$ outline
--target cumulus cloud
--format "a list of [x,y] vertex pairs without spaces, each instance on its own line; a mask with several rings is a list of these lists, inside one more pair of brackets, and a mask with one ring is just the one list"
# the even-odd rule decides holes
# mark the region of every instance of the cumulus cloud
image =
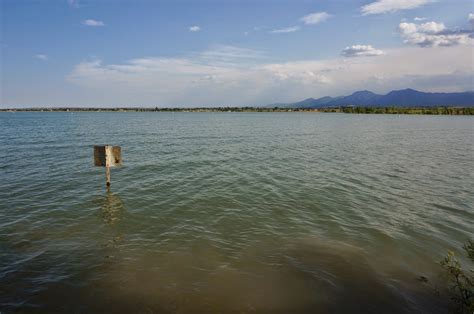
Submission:
[[198,32],[202,29],[198,26],[196,25],[192,26],[190,26],[189,29],[190,32]]
[[363,15],[380,14],[394,12],[401,10],[413,9],[419,7],[428,3],[432,2],[432,0],[378,0],[374,2],[361,7],[361,11]]
[[44,54],[36,54],[35,57],[36,58],[42,61],[46,61],[48,60],[48,56]]
[[326,20],[332,16],[326,12],[317,12],[305,16],[300,19],[303,23],[307,25],[311,25],[318,24],[325,21]]
[[416,17],[415,16],[414,21],[424,21],[428,18],[422,17]]
[[269,32],[272,33],[288,33],[295,32],[301,29],[300,28],[299,26],[291,26],[286,28],[276,29]]
[[423,24],[407,23],[400,23],[398,27],[400,33],[403,38],[405,43],[416,45],[423,47],[430,47],[439,46],[448,47],[466,43],[473,34],[473,30],[467,30],[463,29],[455,30],[448,29],[444,24],[431,21]]
[[266,53],[246,48],[221,45],[212,47],[205,51],[178,58],[150,57],[133,59],[120,63],[109,64],[98,60],[85,61],[76,65],[68,77],[68,81],[82,92],[76,98],[85,103],[91,103],[98,98],[102,101],[99,105],[130,104],[170,106],[257,105],[279,102],[289,102],[311,97],[344,95],[360,89],[367,89],[380,92],[409,87],[429,91],[459,91],[472,89],[472,74],[466,68],[466,64],[470,64],[472,51],[468,45],[460,45],[447,49],[436,47],[428,50],[417,46],[389,50],[375,58],[346,58],[342,56],[337,58],[320,60],[306,60],[286,62],[274,62]]
[[85,19],[87,20],[83,20],[81,23],[86,26],[96,27],[100,27],[105,26],[105,23],[101,21],[92,19]]
[[342,55],[346,57],[370,57],[383,55],[384,53],[382,50],[376,49],[370,45],[354,45],[346,47],[342,52]]

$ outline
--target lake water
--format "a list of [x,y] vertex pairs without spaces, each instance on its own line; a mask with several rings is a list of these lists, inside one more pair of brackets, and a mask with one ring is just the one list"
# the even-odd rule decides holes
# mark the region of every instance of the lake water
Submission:
[[[445,313],[449,298],[436,295],[431,287],[416,280],[421,275],[442,287],[440,261],[449,249],[459,254],[463,243],[474,236],[474,166],[474,118],[460,116],[362,115],[302,113],[0,113],[0,312],[84,312],[185,313],[272,312],[295,313]],[[94,144],[121,145],[124,167],[112,169],[112,184],[110,193],[105,189],[105,169],[92,166]]]

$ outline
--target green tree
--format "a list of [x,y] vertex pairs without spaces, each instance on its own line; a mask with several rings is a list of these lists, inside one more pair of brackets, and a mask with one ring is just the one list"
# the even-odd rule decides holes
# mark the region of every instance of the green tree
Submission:
[[[451,250],[444,259],[439,263],[445,270],[448,277],[450,290],[452,294],[451,298],[456,306],[455,311],[457,313],[470,314],[474,313],[474,268],[467,272],[468,271],[464,271],[460,262]],[[474,242],[470,239],[463,247],[470,261],[474,263]]]

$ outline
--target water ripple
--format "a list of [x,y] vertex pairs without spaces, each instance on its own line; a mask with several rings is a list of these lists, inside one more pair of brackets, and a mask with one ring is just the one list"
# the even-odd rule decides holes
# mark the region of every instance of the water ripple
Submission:
[[[448,249],[456,251],[468,237],[473,237],[474,208],[472,159],[474,144],[472,119],[465,117],[408,117],[320,114],[148,113],[28,113],[16,114],[0,113],[0,307],[10,311],[33,312],[147,312],[334,312],[388,313],[441,312],[446,311],[446,300],[437,300],[412,280],[422,274],[435,279],[438,269],[434,262],[440,259]],[[106,143],[122,145],[124,167],[112,170],[112,192],[105,192],[104,169],[92,167],[92,145]]]

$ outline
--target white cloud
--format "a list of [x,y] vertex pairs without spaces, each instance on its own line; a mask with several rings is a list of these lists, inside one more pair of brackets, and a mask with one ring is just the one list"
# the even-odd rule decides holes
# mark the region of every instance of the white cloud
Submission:
[[428,18],[424,17],[416,17],[415,16],[414,21],[424,21]]
[[42,61],[46,61],[48,60],[48,56],[44,54],[36,54],[35,57],[36,58]]
[[266,25],[258,25],[256,26],[255,26],[251,29],[255,32],[264,31],[269,29],[272,28]]
[[348,94],[356,90],[367,89],[377,92],[382,92],[409,87],[429,91],[455,91],[472,90],[472,73],[465,65],[471,63],[472,48],[468,45],[460,45],[447,49],[436,47],[425,49],[417,46],[389,50],[376,58],[346,58],[342,56],[334,59],[293,61],[289,62],[272,62],[265,53],[245,48],[219,45],[202,52],[179,58],[165,58],[161,57],[132,59],[122,63],[109,64],[96,60],[82,62],[75,67],[68,77],[69,82],[79,90],[77,101],[102,105],[126,104],[174,106],[253,105],[295,101],[310,97],[333,96]]
[[346,57],[366,57],[379,56],[384,54],[383,50],[376,49],[370,45],[354,45],[346,47],[342,52],[342,55]]
[[90,19],[85,19],[87,20],[83,20],[81,23],[86,26],[96,27],[100,27],[105,26],[104,22],[98,20]]
[[190,26],[189,29],[189,31],[194,32],[198,32],[202,29],[198,26],[196,25],[192,26]]
[[78,8],[80,7],[79,2],[79,0],[67,0],[68,3],[71,8]]
[[318,24],[319,23],[323,22],[332,16],[326,12],[317,12],[305,16],[300,19],[303,22],[308,25]]
[[470,13],[468,17],[468,20],[472,27],[474,27],[474,14],[472,13]]
[[271,33],[288,33],[295,32],[301,29],[300,28],[299,26],[293,26],[289,27],[280,29],[276,29],[269,32]]
[[251,49],[238,47],[227,45],[214,45],[209,49],[202,52],[196,56],[202,61],[209,64],[224,64],[228,65],[239,66],[243,61],[245,65],[265,58],[265,54],[263,52]]
[[428,3],[433,2],[432,0],[378,0],[374,2],[361,7],[361,11],[363,15],[376,14],[380,14],[384,13],[395,12],[401,10],[413,9],[419,7]]
[[430,47],[439,46],[448,47],[467,43],[469,39],[474,33],[472,30],[462,30],[464,29],[455,30],[447,29],[443,23],[438,23],[433,21],[421,24],[409,23],[400,23],[398,28],[401,35],[404,39],[404,42],[410,44],[417,45],[421,47]]

